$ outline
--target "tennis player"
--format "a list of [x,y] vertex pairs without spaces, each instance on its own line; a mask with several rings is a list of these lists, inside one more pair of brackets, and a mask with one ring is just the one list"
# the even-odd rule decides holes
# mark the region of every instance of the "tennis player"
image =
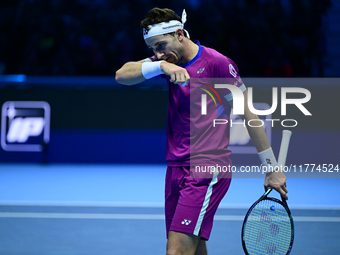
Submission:
[[[165,208],[167,241],[167,254],[203,255],[207,253],[206,242],[209,238],[213,223],[213,218],[220,202],[226,193],[230,185],[231,175],[220,177],[218,172],[214,172],[210,178],[192,178],[191,173],[194,161],[202,165],[208,165],[211,160],[225,166],[231,166],[230,155],[231,151],[227,149],[229,142],[229,125],[219,125],[214,133],[203,131],[208,127],[201,123],[192,123],[190,113],[190,79],[197,78],[226,78],[232,80],[234,85],[243,92],[245,100],[245,121],[259,118],[250,112],[247,106],[247,90],[238,73],[238,68],[232,60],[212,49],[190,40],[189,33],[183,28],[186,21],[186,14],[184,10],[181,19],[173,10],[167,9],[154,8],[147,13],[146,18],[140,23],[146,45],[155,52],[153,56],[139,61],[125,63],[116,73],[117,82],[127,85],[133,85],[158,76],[164,77],[168,84],[169,96],[167,120],[167,136],[166,159],[168,163],[165,185]],[[265,133],[262,127],[247,127],[250,136],[259,153],[263,165],[277,166],[276,160]],[[274,171],[266,174],[264,186],[271,187],[287,198],[286,177],[281,171]],[[229,90],[221,97],[223,117],[228,121],[233,101],[232,95]],[[201,132],[189,133],[192,126]],[[194,149],[198,153],[191,153]]]

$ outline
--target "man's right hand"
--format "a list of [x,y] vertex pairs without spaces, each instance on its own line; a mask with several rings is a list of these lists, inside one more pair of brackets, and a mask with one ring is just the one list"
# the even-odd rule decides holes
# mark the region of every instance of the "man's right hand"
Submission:
[[190,79],[190,77],[186,69],[174,64],[166,62],[162,62],[160,66],[161,70],[167,75],[170,77],[170,81],[175,84],[182,85],[187,85]]
[[266,174],[264,186],[266,191],[267,188],[272,188],[274,189],[287,200],[288,200],[288,196],[287,195],[288,191],[286,185],[286,177],[282,171],[283,170],[277,170],[279,171],[270,172]]

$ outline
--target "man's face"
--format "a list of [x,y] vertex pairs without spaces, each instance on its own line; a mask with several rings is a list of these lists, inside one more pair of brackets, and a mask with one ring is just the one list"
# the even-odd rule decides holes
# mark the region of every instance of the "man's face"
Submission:
[[146,43],[149,48],[153,50],[156,55],[157,55],[158,59],[167,61],[167,62],[179,65],[182,58],[181,53],[181,45],[179,41],[178,40],[176,35],[174,36],[167,34],[165,35],[160,35],[151,37],[145,40]]

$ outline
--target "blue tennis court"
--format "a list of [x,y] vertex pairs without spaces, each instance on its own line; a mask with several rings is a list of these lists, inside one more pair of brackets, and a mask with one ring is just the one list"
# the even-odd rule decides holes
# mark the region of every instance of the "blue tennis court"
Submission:
[[[340,1],[332,0],[315,1],[251,0],[201,1],[197,0],[163,1],[56,0],[52,1],[23,0],[17,1],[1,0],[0,5],[0,133],[0,255],[153,255],[166,254],[166,242],[164,207],[164,191],[167,162],[184,163],[197,159],[200,165],[206,166],[218,158],[221,167],[230,167],[227,149],[234,153],[229,158],[236,164],[229,190],[216,213],[212,233],[207,244],[209,255],[242,255],[241,230],[246,211],[263,193],[264,174],[238,171],[244,166],[257,167],[273,163],[273,156],[259,160],[258,152],[269,148],[261,127],[262,125],[274,154],[279,159],[283,130],[293,131],[285,166],[295,172],[287,173],[288,202],[295,224],[295,238],[291,255],[319,255],[340,254],[340,170],[339,166],[340,120],[335,113],[340,93]],[[273,251],[272,244],[266,240],[267,250]],[[156,10],[148,12],[156,7],[174,10]],[[166,60],[165,69],[158,60]],[[154,36],[167,36],[163,41]],[[211,185],[205,198],[210,198]],[[201,209],[206,215],[206,202]],[[246,126],[252,127],[251,137]],[[269,196],[279,197],[275,191]],[[186,86],[175,85],[186,81]],[[255,234],[262,238],[262,231]]]
[[[165,254],[166,243],[163,204],[165,165],[79,165],[53,164],[49,165],[27,164],[1,164],[0,169],[0,254],[120,254]],[[340,229],[340,179],[314,178],[292,178],[288,180],[289,202],[295,222],[295,239],[292,254],[335,254],[339,249]],[[209,254],[243,254],[240,236],[243,218],[248,208],[263,192],[262,178],[234,178],[228,193],[223,200],[215,218],[213,230],[208,245]]]

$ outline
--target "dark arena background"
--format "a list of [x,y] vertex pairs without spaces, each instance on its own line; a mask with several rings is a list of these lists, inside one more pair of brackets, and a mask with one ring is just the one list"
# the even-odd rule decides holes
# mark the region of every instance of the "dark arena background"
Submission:
[[[272,127],[267,124],[265,128],[275,155],[278,155],[283,128],[291,130],[292,134],[286,165],[290,167],[287,173],[288,201],[295,223],[295,240],[291,254],[335,254],[339,251],[340,203],[340,159],[340,121],[338,117],[340,88],[340,0],[200,0],[170,1],[142,0],[138,1],[94,0],[1,0],[0,5],[0,104],[1,108],[0,187],[0,254],[120,254],[165,254],[166,241],[164,217],[164,181],[167,164],[165,160],[166,133],[165,134],[168,93],[165,79],[155,78],[133,86],[120,85],[115,80],[115,73],[126,61],[138,61],[154,54],[146,45],[139,27],[147,12],[154,7],[170,8],[180,15],[185,8],[188,16],[185,26],[192,40],[199,40],[202,45],[213,48],[230,58],[236,63],[245,85],[254,89],[253,102],[272,105],[272,88],[278,88],[278,109],[271,115],[263,118],[280,120]],[[207,244],[210,254],[243,254],[241,242],[241,230],[243,218],[248,208],[263,192],[264,173],[236,172],[228,192],[217,211],[211,238]],[[260,161],[252,143],[242,129],[235,127],[231,132],[232,161],[238,170],[243,166],[260,166]],[[313,115],[307,117],[295,105],[288,105],[286,116],[281,115],[281,88],[302,87],[310,92],[312,98],[302,105]],[[287,98],[304,98],[302,93],[288,93]]]

